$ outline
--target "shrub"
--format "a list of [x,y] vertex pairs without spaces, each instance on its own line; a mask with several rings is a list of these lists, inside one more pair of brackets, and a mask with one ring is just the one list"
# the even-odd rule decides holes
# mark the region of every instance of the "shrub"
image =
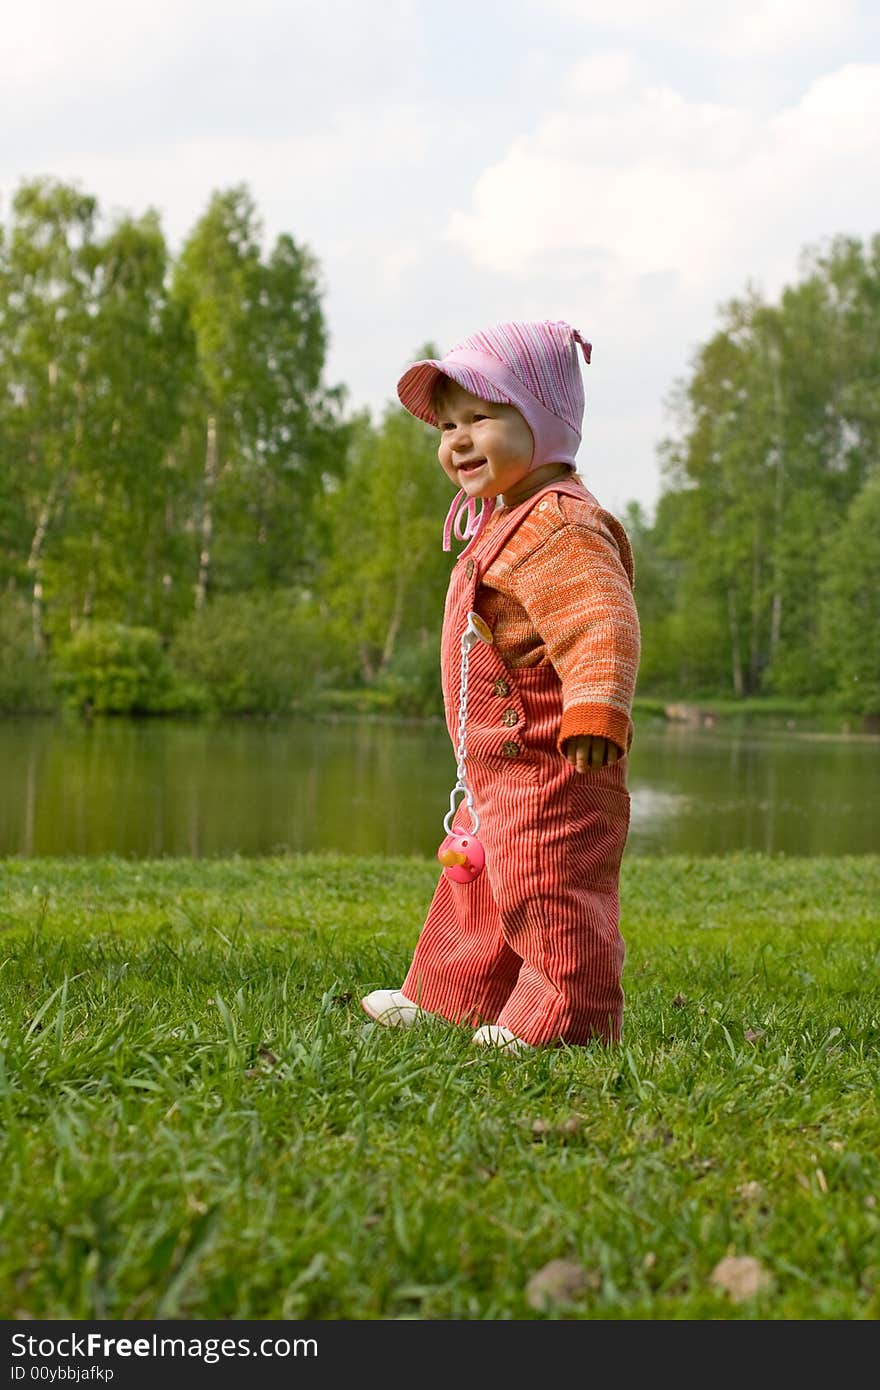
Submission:
[[443,716],[443,703],[440,673],[439,634],[415,644],[399,648],[389,664],[376,680],[376,689],[389,697],[395,712],[407,716]]
[[313,603],[296,593],[279,591],[217,597],[189,619],[175,634],[169,654],[176,675],[201,689],[210,707],[219,712],[269,714],[288,713],[293,703],[319,686],[337,678],[342,658],[342,642],[333,622],[322,617]]
[[140,714],[165,712],[175,706],[172,672],[162,647],[161,636],[152,629],[105,621],[85,623],[58,652],[54,665],[55,679],[67,705],[80,710],[97,713]]

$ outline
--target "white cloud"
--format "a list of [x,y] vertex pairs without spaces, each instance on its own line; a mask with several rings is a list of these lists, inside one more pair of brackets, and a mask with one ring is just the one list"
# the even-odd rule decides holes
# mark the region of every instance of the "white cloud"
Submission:
[[750,263],[740,252],[763,239],[772,253],[785,249],[796,221],[800,240],[846,230],[865,231],[866,207],[861,189],[876,178],[876,152],[880,144],[880,65],[849,65],[815,83],[798,104],[762,123],[750,111],[690,102],[666,88],[646,88],[632,98],[588,115],[573,105],[548,114],[533,134],[514,141],[504,158],[483,172],[474,186],[470,210],[453,211],[447,232],[478,264],[521,277],[531,274],[535,264],[559,253],[578,253],[585,264],[601,261],[612,278],[674,270],[684,283],[700,284],[734,261],[744,270]]
[[630,0],[610,6],[605,0],[534,0],[534,8],[546,16],[548,10],[587,26],[624,34],[630,39],[649,39],[675,43],[732,58],[764,58],[814,50],[847,39],[858,17],[858,0],[741,0],[736,6],[722,0]]
[[246,6],[233,0],[131,0],[123,6],[112,0],[38,0],[26,6],[5,6],[0,51],[0,113],[6,144],[24,154],[49,146],[69,152],[73,133],[95,146],[127,148],[132,141],[201,136],[233,137],[252,132],[270,138],[280,130],[317,128],[329,109],[358,101],[397,100],[409,92],[420,63],[423,34],[415,0],[384,0],[381,7],[364,6],[356,0],[253,0]]
[[634,54],[629,51],[620,49],[609,49],[589,56],[577,62],[565,77],[565,92],[574,99],[599,96],[617,92],[632,85],[637,73],[637,62]]
[[[880,145],[880,65],[849,64],[813,83],[798,102],[766,119],[747,108],[692,102],[666,87],[623,85],[613,99],[592,100],[592,87],[580,79],[566,86],[564,103],[546,114],[532,133],[514,140],[503,158],[483,171],[473,187],[470,205],[451,212],[446,235],[485,274],[508,276],[511,302],[545,292],[545,315],[566,317],[592,336],[596,349],[587,387],[595,389],[600,413],[589,438],[614,450],[613,437],[632,438],[634,421],[641,424],[642,451],[633,461],[638,481],[629,495],[619,468],[599,475],[615,506],[631,495],[650,496],[648,455],[664,430],[661,402],[674,378],[686,371],[689,352],[715,329],[718,306],[753,283],[771,298],[796,277],[802,249],[841,232],[866,237],[877,230],[877,204],[864,190],[876,186],[876,152]],[[624,63],[592,68],[592,72],[627,71]]]

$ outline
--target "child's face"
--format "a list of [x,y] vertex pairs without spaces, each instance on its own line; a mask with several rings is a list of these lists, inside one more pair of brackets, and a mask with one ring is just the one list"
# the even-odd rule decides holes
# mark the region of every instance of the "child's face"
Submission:
[[449,478],[469,496],[491,498],[510,492],[530,471],[534,448],[533,437],[525,419],[514,406],[483,401],[450,380],[435,408],[440,428],[439,460]]

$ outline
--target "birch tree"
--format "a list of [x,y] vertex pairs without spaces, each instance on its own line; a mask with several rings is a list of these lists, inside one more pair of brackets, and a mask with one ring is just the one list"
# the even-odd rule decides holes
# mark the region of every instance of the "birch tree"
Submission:
[[40,180],[24,184],[13,197],[11,224],[4,239],[0,269],[0,457],[23,529],[15,539],[14,569],[30,589],[32,639],[37,651],[46,649],[44,566],[49,548],[56,543],[74,484],[87,452],[88,379],[87,367],[94,317],[95,281],[100,255],[95,239],[96,203],[93,198],[51,180]]
[[175,269],[173,294],[188,314],[196,347],[196,371],[188,397],[183,449],[193,474],[201,472],[194,536],[193,605],[202,608],[212,588],[224,592],[283,585],[303,579],[308,546],[310,508],[328,477],[344,468],[347,436],[342,416],[343,391],[328,389],[322,382],[327,341],[316,260],[287,234],[278,238],[268,257],[263,252],[263,228],[248,190],[243,186],[214,194],[206,211],[188,238]]
[[156,596],[168,567],[159,551],[164,490],[163,463],[180,428],[179,397],[188,354],[183,316],[167,300],[167,249],[155,214],[120,220],[106,233],[99,227],[96,200],[62,184],[45,180],[22,185],[13,202],[11,226],[2,246],[0,312],[0,456],[18,524],[7,555],[17,583],[30,584],[34,645],[43,650],[48,631],[63,636],[94,615],[139,622],[156,617]]

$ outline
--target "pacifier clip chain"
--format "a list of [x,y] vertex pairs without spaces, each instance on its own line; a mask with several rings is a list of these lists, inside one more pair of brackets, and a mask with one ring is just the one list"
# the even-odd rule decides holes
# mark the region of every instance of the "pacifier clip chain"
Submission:
[[[480,821],[474,805],[472,792],[467,784],[466,765],[466,748],[469,656],[473,646],[481,641],[492,645],[493,637],[491,630],[478,613],[470,611],[461,640],[461,665],[457,757],[457,780],[450,795],[449,810],[443,822],[447,835],[439,847],[437,856],[447,877],[459,883],[469,883],[477,877],[484,867],[485,854],[482,844],[477,837]],[[471,833],[453,831],[453,823],[457,810],[466,805],[472,821]],[[456,798],[462,795],[463,801],[457,805]]]

